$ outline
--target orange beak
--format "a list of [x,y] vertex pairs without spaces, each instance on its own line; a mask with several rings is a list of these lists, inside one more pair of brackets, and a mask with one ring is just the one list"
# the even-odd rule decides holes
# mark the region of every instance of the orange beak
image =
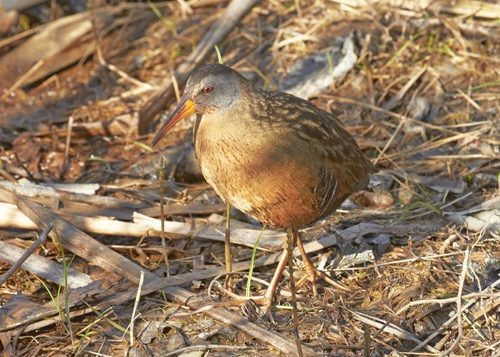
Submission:
[[152,146],[154,147],[168,132],[174,126],[183,119],[195,113],[196,105],[192,100],[186,98],[182,98],[180,102],[169,116],[164,122],[155,136],[152,141]]

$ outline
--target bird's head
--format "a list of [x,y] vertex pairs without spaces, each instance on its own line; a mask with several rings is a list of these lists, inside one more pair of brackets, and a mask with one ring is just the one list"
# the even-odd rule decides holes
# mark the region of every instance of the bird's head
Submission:
[[240,97],[240,86],[245,80],[241,75],[227,66],[219,64],[209,64],[198,67],[191,75],[188,80],[180,101],[176,107],[163,123],[153,139],[152,144],[154,146],[161,140],[172,127],[183,119],[189,117],[192,113],[202,114],[226,109],[230,107],[238,101]]

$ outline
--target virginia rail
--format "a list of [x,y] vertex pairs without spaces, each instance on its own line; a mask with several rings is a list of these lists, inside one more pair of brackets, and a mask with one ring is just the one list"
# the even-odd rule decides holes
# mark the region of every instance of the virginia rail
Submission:
[[[307,256],[297,229],[333,213],[349,195],[366,187],[369,181],[369,174],[374,171],[374,167],[361,151],[353,138],[334,115],[318,108],[306,100],[281,92],[266,91],[258,88],[230,67],[218,64],[209,64],[198,67],[189,77],[181,101],[163,124],[152,141],[153,146],[179,121],[195,113],[194,140],[196,157],[206,180],[223,200],[245,213],[270,226],[288,229],[300,251],[307,273],[297,285],[312,279],[313,291],[316,296],[316,279],[321,278],[338,288],[345,288],[316,269]],[[287,261],[286,247],[269,287],[262,302],[269,307]]]

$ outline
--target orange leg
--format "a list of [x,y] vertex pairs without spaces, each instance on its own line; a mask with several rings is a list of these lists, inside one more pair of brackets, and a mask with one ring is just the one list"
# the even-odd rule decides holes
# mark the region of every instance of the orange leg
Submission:
[[288,259],[287,254],[287,248],[285,247],[281,256],[279,262],[272,279],[270,284],[266,291],[264,296],[265,300],[264,307],[270,307],[273,299],[280,279],[283,274],[285,268],[287,264]]
[[298,231],[297,229],[293,229],[293,234],[298,248],[302,257],[305,267],[306,271],[306,275],[299,280],[297,287],[302,286],[306,281],[310,281],[312,284],[313,294],[316,298],[317,294],[317,289],[316,285],[319,278],[336,288],[343,291],[349,291],[351,290],[342,284],[337,282],[324,273],[316,269],[311,261],[308,257]]
[[[311,281],[314,296],[317,296],[317,280],[321,279],[339,290],[346,291],[350,291],[350,289],[334,280],[326,274],[316,269],[308,257],[298,231],[294,227],[291,231],[292,237],[292,244],[295,242],[303,259],[306,271],[306,275],[299,280],[296,285],[298,287],[302,286],[307,281]],[[232,301],[236,305],[240,305],[246,301],[251,299],[258,305],[262,306],[262,309],[272,318],[270,315],[270,310],[279,282],[288,263],[288,248],[285,246],[269,286],[263,296],[249,298],[239,297],[227,290],[226,293],[236,300]]]
[[255,297],[245,297],[239,296],[230,291],[226,287],[224,293],[234,299],[234,306],[238,306],[244,303],[248,300],[253,300],[255,304],[262,306],[264,311],[268,311],[271,305],[278,286],[280,280],[286,267],[288,261],[287,252],[287,248],[285,247],[278,263],[278,265],[275,271],[272,279],[264,295]]

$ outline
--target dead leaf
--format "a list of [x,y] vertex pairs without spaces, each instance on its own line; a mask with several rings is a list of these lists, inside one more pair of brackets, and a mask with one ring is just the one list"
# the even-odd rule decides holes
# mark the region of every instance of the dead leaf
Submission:
[[389,192],[377,192],[361,191],[358,195],[353,196],[353,200],[360,205],[364,207],[369,207],[382,209],[386,209],[394,205],[394,199]]

